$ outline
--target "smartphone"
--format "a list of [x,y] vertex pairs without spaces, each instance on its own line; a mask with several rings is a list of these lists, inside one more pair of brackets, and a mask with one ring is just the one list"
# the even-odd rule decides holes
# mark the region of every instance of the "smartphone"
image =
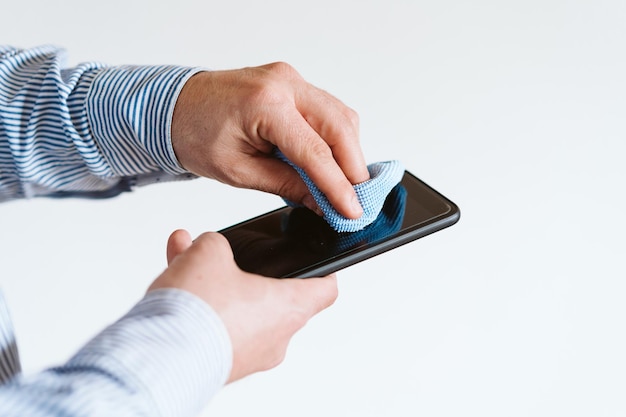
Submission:
[[219,231],[230,241],[236,263],[245,271],[276,278],[303,278],[327,275],[455,224],[460,219],[460,210],[454,203],[406,170],[402,179],[388,195],[380,214],[372,224],[357,232],[336,232],[320,217],[308,209],[300,207],[283,207]]

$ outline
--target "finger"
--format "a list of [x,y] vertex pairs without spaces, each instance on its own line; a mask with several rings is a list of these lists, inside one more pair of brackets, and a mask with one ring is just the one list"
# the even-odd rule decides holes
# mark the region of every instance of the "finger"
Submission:
[[191,246],[192,242],[190,234],[185,230],[175,230],[170,236],[167,243],[167,250],[166,248],[168,266],[174,259],[174,258],[183,252]]
[[369,180],[369,173],[359,141],[359,120],[356,112],[328,93],[307,83],[303,92],[297,95],[296,106],[308,123],[330,147],[334,157],[348,179],[353,185]]
[[224,264],[234,264],[234,257],[231,246],[229,242],[224,235],[216,232],[206,232],[197,237],[193,242],[193,246],[190,250],[191,253],[197,251],[203,254],[202,257],[206,259],[210,257]]
[[267,156],[263,155],[255,158],[253,163],[241,164],[237,173],[237,182],[243,186],[278,195],[292,202],[303,205],[316,212],[321,213],[320,209],[315,202],[304,182],[295,170],[286,163],[272,156]]
[[295,108],[284,108],[283,117],[271,119],[264,132],[260,132],[265,139],[275,144],[293,163],[302,168],[316,185],[326,196],[331,204],[343,215],[349,218],[359,218],[363,212],[351,183],[346,176],[334,158],[331,148],[315,131]]
[[337,298],[338,294],[338,288],[335,273],[328,276],[321,278],[293,279],[287,279],[283,281],[298,287],[297,290],[300,305],[308,307],[309,315],[312,316],[327,308],[333,304]]
[[281,81],[288,80],[295,101],[295,105],[297,109],[308,123],[331,148],[334,157],[348,179],[354,185],[369,179],[369,174],[359,142],[359,121],[357,113],[331,94],[305,81],[299,73],[292,67],[284,63],[273,63],[260,67],[273,72],[277,72]]

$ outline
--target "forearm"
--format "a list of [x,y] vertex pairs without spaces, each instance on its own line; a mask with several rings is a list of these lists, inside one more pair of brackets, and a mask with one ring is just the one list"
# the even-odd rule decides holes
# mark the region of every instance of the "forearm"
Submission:
[[0,388],[0,415],[7,417],[28,416],[167,416],[188,417],[196,416],[228,378],[232,362],[232,349],[227,331],[216,313],[200,299],[184,291],[169,289],[151,292],[127,314],[92,340],[66,364],[27,378],[17,378]]
[[170,66],[142,66],[108,67],[95,63],[86,63],[70,69],[63,69],[63,52],[51,46],[24,51],[0,47],[0,200],[45,195],[109,196],[127,190],[131,184],[191,176],[177,161],[171,142],[171,120],[177,97],[187,79],[200,69]]

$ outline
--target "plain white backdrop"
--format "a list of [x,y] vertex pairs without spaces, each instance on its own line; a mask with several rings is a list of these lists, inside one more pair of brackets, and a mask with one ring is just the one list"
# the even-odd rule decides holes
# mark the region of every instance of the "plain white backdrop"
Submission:
[[[267,0],[192,1],[1,1],[0,42],[25,47],[51,43],[68,48],[69,64],[92,60],[115,64],[185,64],[221,69],[257,65],[279,60],[291,63],[311,82],[331,92],[360,113],[362,146],[369,162],[400,158],[407,168],[456,202],[462,210],[461,222],[451,228],[340,272],[340,297],[335,305],[312,320],[293,340],[284,364],[226,387],[205,410],[204,416],[583,416],[622,416],[626,414],[626,196],[624,183],[626,179],[626,3],[622,1],[518,1],[318,0],[314,2]],[[21,201],[0,205],[0,282],[13,314],[26,373],[63,362],[93,335],[127,311],[165,266],[164,243],[172,229],[187,228],[193,235],[227,226],[282,204],[278,197],[230,188],[209,180],[151,186],[109,201]]]

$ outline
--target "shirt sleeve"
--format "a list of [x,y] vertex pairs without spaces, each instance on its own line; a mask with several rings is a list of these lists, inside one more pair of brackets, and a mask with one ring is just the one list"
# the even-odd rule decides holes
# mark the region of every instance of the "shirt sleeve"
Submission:
[[2,292],[0,288],[0,386],[13,378],[21,372],[21,366],[12,324],[8,309],[4,300]]
[[84,63],[72,68],[65,68],[65,51],[51,46],[23,50],[0,46],[0,201],[18,198],[41,196],[63,197],[67,196],[108,197],[146,183],[193,178],[178,162],[171,143],[171,123],[175,104],[182,87],[189,78],[203,69],[167,65],[110,67],[94,62]]
[[232,348],[227,331],[221,320],[208,304],[188,292],[175,289],[161,289],[150,292],[125,316],[98,335],[64,365],[29,377],[19,376],[0,386],[0,414],[4,417],[50,417],[54,416],[77,417],[115,416],[120,417],[152,416],[173,417],[191,417],[197,415],[227,380],[232,366]]

